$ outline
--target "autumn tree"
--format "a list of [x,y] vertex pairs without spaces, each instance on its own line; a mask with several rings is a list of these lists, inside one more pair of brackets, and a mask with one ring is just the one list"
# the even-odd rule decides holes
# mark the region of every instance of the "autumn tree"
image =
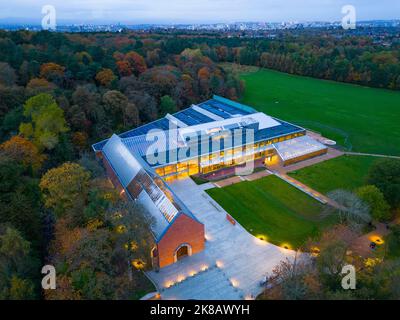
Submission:
[[26,139],[20,136],[14,136],[9,140],[0,145],[0,152],[4,154],[8,157],[18,162],[22,162],[27,167],[31,166],[35,171],[41,167],[45,157],[40,153],[38,149],[33,143]]
[[95,79],[101,85],[107,87],[116,79],[116,77],[111,69],[102,69],[102,70],[98,72]]
[[51,62],[50,62],[42,65],[41,64],[40,71],[40,77],[43,78],[47,79],[49,81],[55,82],[59,82],[62,78],[64,75],[65,68],[61,66],[58,64]]
[[73,214],[77,212],[81,213],[84,206],[86,204],[89,185],[90,174],[78,164],[74,163],[65,163],[57,168],[51,169],[44,174],[39,185],[44,197],[44,203],[47,208],[53,209],[57,217],[63,217],[69,212]]
[[57,104],[53,97],[47,94],[40,94],[27,100],[24,106],[24,115],[30,122],[20,124],[20,132],[22,136],[31,140],[40,149],[53,149],[59,141],[59,137],[68,130],[63,111]]
[[56,87],[54,84],[45,79],[37,78],[32,78],[28,83],[26,87],[28,92],[32,95],[37,95],[41,93],[45,93],[50,94]]
[[117,61],[116,64],[120,77],[124,77],[132,75],[132,71],[130,65],[128,61]]
[[132,52],[128,52],[124,57],[124,60],[128,62],[133,74],[138,75],[146,71],[147,67],[146,63],[144,59],[141,55],[134,51],[130,51]]

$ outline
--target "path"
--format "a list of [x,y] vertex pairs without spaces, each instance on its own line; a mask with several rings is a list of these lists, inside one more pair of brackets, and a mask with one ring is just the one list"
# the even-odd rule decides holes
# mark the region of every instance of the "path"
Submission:
[[383,237],[389,234],[390,232],[383,223],[378,223],[376,229],[367,234],[361,236],[354,241],[351,247],[352,250],[359,255],[365,258],[369,256],[373,253],[373,251],[369,246],[371,242],[376,242],[379,246],[379,241],[382,241]]
[[198,186],[190,179],[176,180],[170,184],[172,188],[188,207],[205,226],[207,240],[205,250],[190,257],[185,258],[175,264],[163,268],[158,272],[152,271],[147,274],[156,283],[161,295],[162,299],[203,299],[210,300],[255,298],[262,290],[260,284],[279,262],[288,258],[293,258],[294,252],[271,244],[258,239],[250,234],[239,224],[233,225],[226,220],[226,211],[203,191],[209,186]]
[[386,155],[376,154],[364,153],[350,152],[346,152],[344,153],[348,155],[361,156],[369,156],[376,157],[387,158],[396,159],[400,159],[400,156]]

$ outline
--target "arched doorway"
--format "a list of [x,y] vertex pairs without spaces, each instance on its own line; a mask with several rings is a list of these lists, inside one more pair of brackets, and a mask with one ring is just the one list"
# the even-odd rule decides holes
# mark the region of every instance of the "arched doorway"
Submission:
[[176,262],[187,256],[191,256],[192,254],[192,249],[190,245],[188,244],[181,244],[175,251],[174,258],[174,262]]

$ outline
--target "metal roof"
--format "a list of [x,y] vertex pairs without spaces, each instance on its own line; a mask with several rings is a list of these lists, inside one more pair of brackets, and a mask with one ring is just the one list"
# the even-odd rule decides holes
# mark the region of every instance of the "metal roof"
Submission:
[[[103,154],[112,168],[118,179],[128,195],[144,204],[148,210],[149,214],[155,218],[155,224],[151,227],[157,241],[159,241],[167,228],[177,215],[184,214],[198,221],[188,208],[183,204],[175,194],[163,180],[151,170],[147,163],[137,154],[137,150],[124,143],[122,138],[114,134],[107,142],[103,148]],[[133,189],[138,194],[133,194]]]
[[326,146],[322,144],[308,136],[302,136],[296,138],[277,143],[273,145],[277,151],[282,160],[288,160],[300,157],[304,155],[323,150],[327,148]]

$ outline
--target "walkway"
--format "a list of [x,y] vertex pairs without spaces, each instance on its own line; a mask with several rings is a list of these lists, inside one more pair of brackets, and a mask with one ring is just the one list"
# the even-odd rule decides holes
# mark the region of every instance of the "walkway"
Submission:
[[374,251],[369,247],[370,243],[373,242],[377,243],[378,246],[383,243],[383,237],[389,234],[390,232],[383,223],[378,223],[377,226],[376,230],[373,231],[367,234],[361,236],[354,241],[351,247],[351,248],[356,254],[361,256],[364,258],[371,256]]
[[206,247],[204,251],[195,255],[183,259],[177,263],[161,269],[158,273],[154,271],[147,273],[157,285],[163,299],[203,299],[210,300],[255,298],[262,290],[260,284],[279,262],[294,255],[293,251],[284,249],[258,239],[250,234],[240,224],[233,225],[226,220],[226,211],[204,192],[205,187],[196,185],[191,179],[176,180],[170,184],[172,188],[199,220],[205,224],[206,234]]
[[400,156],[385,155],[377,154],[364,153],[350,152],[346,152],[344,153],[348,155],[361,156],[367,156],[376,157],[387,158],[396,159],[400,159]]
[[313,198],[323,204],[332,203],[333,205],[333,201],[324,195],[312,189],[304,184],[293,178],[284,173],[274,172],[275,176],[276,176],[293,186],[299,190],[305,193]]

